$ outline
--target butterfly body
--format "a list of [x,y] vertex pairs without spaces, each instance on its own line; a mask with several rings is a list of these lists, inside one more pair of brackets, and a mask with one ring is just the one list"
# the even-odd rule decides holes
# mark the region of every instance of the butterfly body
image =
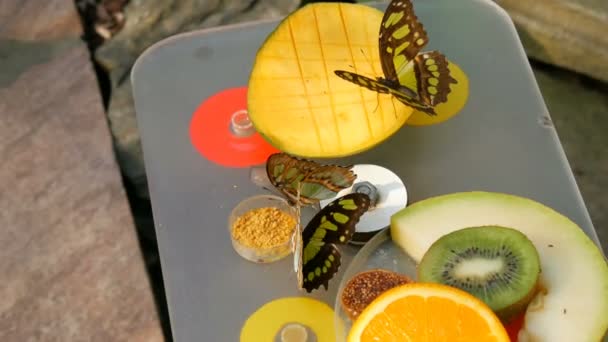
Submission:
[[381,22],[379,37],[380,60],[384,76],[374,79],[360,75],[356,73],[342,70],[334,70],[336,75],[346,80],[379,93],[390,94],[406,105],[431,115],[435,115],[434,106],[447,100],[451,83],[458,83],[455,79],[450,76],[448,61],[443,54],[437,51],[419,52],[428,42],[428,35],[414,13],[412,4],[410,0],[392,0],[389,4]]

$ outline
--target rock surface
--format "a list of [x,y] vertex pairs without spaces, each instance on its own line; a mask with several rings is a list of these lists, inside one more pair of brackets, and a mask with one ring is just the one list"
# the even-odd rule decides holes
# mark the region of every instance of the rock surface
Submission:
[[608,251],[608,204],[606,192],[608,188],[608,137],[608,85],[582,77],[574,73],[537,64],[533,64],[535,75],[548,108],[553,122],[574,174],[601,242],[604,251]]
[[608,82],[608,36],[606,32],[608,28],[608,0],[578,0],[574,1],[556,0],[536,0],[532,1],[510,0],[494,0],[507,11],[514,22],[526,51],[529,57],[557,66],[578,72],[601,81]]
[[95,59],[109,72],[112,86],[112,96],[109,104],[108,113],[118,158],[122,169],[128,179],[135,185],[140,197],[148,197],[145,172],[139,136],[137,129],[129,76],[130,70],[137,57],[147,48],[158,41],[175,34],[192,30],[258,19],[278,18],[296,9],[301,1],[295,0],[165,0],[159,1],[131,0],[125,9],[126,23],[120,32],[96,51]]
[[62,4],[67,1],[48,0],[50,1],[39,1],[25,0],[21,1],[13,0],[2,0],[0,3],[0,33],[4,39],[17,39],[25,41],[62,39],[68,37],[78,37],[81,33],[80,19],[76,14],[73,6],[66,6]]
[[[84,43],[78,40],[82,30],[72,0],[2,0],[0,7],[0,49],[0,75],[8,75],[0,86],[0,154],[3,161],[0,171],[0,273],[4,275],[0,289],[0,341],[164,341],[154,300],[119,171],[113,154],[111,140],[95,76],[90,63],[90,56]],[[18,69],[13,63],[23,58]]]

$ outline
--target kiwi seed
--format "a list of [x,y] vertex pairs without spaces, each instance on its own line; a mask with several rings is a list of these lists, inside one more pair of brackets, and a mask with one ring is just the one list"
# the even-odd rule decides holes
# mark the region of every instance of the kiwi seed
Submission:
[[422,259],[418,267],[418,281],[440,283],[459,288],[470,293],[484,302],[505,322],[524,311],[536,293],[538,281],[541,272],[539,255],[534,245],[524,234],[515,229],[497,226],[484,226],[459,229],[443,236],[433,243]]

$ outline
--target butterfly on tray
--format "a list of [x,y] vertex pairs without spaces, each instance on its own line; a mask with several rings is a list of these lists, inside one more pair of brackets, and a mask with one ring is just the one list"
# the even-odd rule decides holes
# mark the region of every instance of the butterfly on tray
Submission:
[[[266,164],[266,172],[270,181],[283,195],[287,197],[291,204],[311,205],[336,196],[338,192],[353,185],[356,176],[352,170],[352,166],[324,165],[308,160],[295,158],[283,152],[270,155]],[[299,201],[296,197],[298,186],[300,186],[301,192]]]
[[412,4],[410,0],[392,0],[387,7],[381,22],[379,37],[380,60],[384,76],[374,79],[351,72],[342,70],[334,70],[335,74],[343,79],[382,94],[390,94],[406,105],[431,115],[436,115],[434,108],[437,104],[447,101],[447,97],[450,92],[450,83],[458,83],[455,79],[451,77],[446,57],[438,51],[431,51],[419,53],[428,42],[428,35],[414,13]]
[[[323,285],[327,291],[329,282],[338,271],[341,264],[341,254],[335,244],[345,244],[349,242],[355,231],[355,227],[361,216],[370,208],[370,198],[364,193],[350,193],[336,199],[321,209],[310,221],[302,231],[298,220],[294,237],[294,269],[297,275],[298,288],[304,289],[309,293]],[[300,218],[300,206],[296,205],[297,218]],[[300,195],[297,188],[296,199]]]

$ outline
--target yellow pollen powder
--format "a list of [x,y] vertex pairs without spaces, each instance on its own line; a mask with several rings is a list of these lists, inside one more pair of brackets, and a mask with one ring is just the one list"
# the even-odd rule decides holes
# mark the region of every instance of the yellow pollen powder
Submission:
[[265,207],[250,210],[237,218],[233,225],[232,233],[233,239],[250,248],[266,249],[285,244],[290,240],[295,227],[295,221],[294,217],[285,212],[273,207]]

